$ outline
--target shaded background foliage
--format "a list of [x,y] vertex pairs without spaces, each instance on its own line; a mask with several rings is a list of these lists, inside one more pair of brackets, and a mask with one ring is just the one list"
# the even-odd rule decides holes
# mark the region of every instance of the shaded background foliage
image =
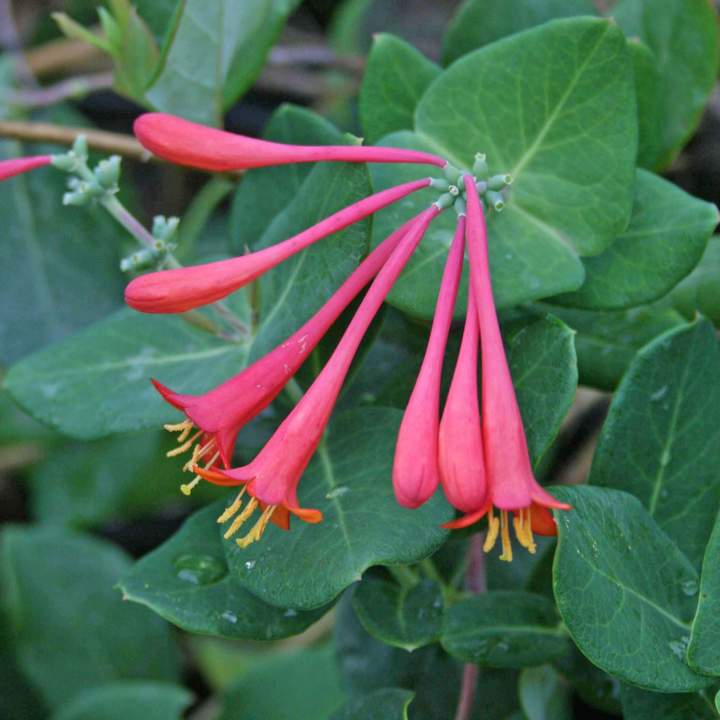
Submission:
[[[9,157],[41,147],[15,139],[2,123],[29,120],[127,133],[143,104],[284,142],[347,142],[346,131],[378,143],[439,148],[466,161],[479,148],[550,179],[518,178],[516,204],[492,221],[493,260],[510,360],[537,474],[551,482],[575,510],[560,519],[560,537],[508,566],[487,558],[488,592],[475,597],[462,591],[469,537],[438,530],[451,511],[439,497],[416,513],[395,506],[388,481],[393,436],[421,359],[450,224],[434,227],[365,342],[323,448],[303,480],[302,493],[327,515],[320,528],[293,527],[292,540],[275,529],[245,553],[221,540],[214,523],[217,506],[190,513],[218,496],[210,489],[180,497],[178,464],[163,458],[168,442],[157,429],[170,416],[146,380],[161,367],[164,383],[200,392],[266,351],[309,315],[362,255],[399,221],[392,209],[323,243],[232,299],[232,309],[253,328],[251,338],[231,344],[175,317],[142,318],[122,308],[120,260],[134,245],[99,208],[60,209],[63,180],[47,171],[0,186],[0,372],[0,521],[0,715],[9,718],[181,717],[258,718],[446,718],[456,711],[464,662],[481,665],[474,717],[501,720],[587,718],[713,718],[720,672],[718,615],[720,416],[720,243],[713,237],[720,197],[720,112],[716,15],[706,0],[487,0],[447,1],[321,0],[143,0],[108,3],[116,19],[102,43],[82,29],[97,22],[97,3],[86,0],[13,3],[0,2],[0,152]],[[122,199],[148,226],[154,213],[181,215],[177,254],[185,262],[227,256],[274,242],[413,170],[326,166],[259,169],[240,181],[126,159]],[[517,117],[534,111],[518,78],[536,88],[545,63],[577,80],[573,109],[579,120],[556,128],[569,150],[533,160],[518,143]],[[281,396],[272,411],[242,432],[238,456],[247,457],[262,444],[291,403]],[[613,71],[595,76],[567,62],[566,49],[584,33]],[[598,167],[584,190],[557,180],[586,151]],[[334,344],[335,328],[297,379],[305,387]],[[564,17],[545,32],[475,50],[518,31]],[[48,11],[64,11],[63,29],[80,41],[63,40]],[[583,209],[575,215],[557,209],[568,201]],[[457,99],[480,77],[467,103]],[[81,76],[72,93],[61,83]],[[576,242],[568,252],[558,232]]]

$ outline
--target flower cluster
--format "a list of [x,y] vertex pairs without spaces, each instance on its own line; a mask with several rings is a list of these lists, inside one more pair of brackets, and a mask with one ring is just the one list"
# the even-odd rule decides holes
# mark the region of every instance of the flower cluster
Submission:
[[[167,161],[211,171],[226,171],[292,163],[325,161],[424,164],[441,168],[443,177],[428,177],[379,192],[343,209],[302,232],[268,248],[228,260],[153,272],[135,278],[126,288],[125,299],[129,306],[146,313],[181,313],[218,301],[304,249],[423,188],[436,188],[439,197],[432,204],[386,238],[360,264],[312,318],[276,348],[213,390],[200,395],[180,394],[153,380],[161,396],[185,415],[185,421],[164,426],[179,436],[170,456],[190,453],[183,467],[195,477],[180,488],[187,494],[203,479],[218,485],[242,487],[237,497],[217,520],[226,526],[225,537],[231,539],[254,514],[255,522],[237,542],[242,548],[259,539],[270,521],[287,530],[291,514],[310,524],[322,521],[320,510],[300,507],[297,486],[322,437],[356,352],[376,314],[435,217],[454,206],[458,222],[446,262],[424,359],[399,429],[392,474],[395,495],[400,504],[411,509],[425,503],[441,484],[448,500],[462,515],[445,527],[465,527],[488,515],[487,551],[501,539],[501,559],[512,560],[510,525],[522,547],[535,552],[533,533],[554,534],[555,524],[549,509],[570,509],[546,492],[534,478],[522,422],[496,314],[489,268],[485,206],[501,210],[505,202],[503,191],[512,181],[508,175],[489,176],[486,158],[478,153],[471,172],[459,170],[435,154],[395,148],[355,146],[297,146],[268,142],[213,129],[161,113],[146,113],[135,122],[135,133],[144,147]],[[233,449],[239,430],[278,396],[337,318],[368,287],[328,362],[255,458],[242,467],[232,467]],[[463,336],[447,399],[441,413],[441,373],[465,256],[469,258],[470,276]],[[0,179],[52,162],[46,156],[0,162]]]

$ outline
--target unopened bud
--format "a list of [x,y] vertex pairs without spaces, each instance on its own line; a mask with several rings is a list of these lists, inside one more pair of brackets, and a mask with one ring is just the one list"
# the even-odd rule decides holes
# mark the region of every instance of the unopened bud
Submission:
[[52,165],[58,169],[65,172],[73,172],[77,166],[77,160],[73,153],[56,154],[52,156]]
[[489,171],[486,154],[481,153],[477,153],[475,156],[475,160],[473,166],[473,173],[477,178],[482,179],[486,177]]
[[488,184],[485,180],[480,180],[475,183],[475,188],[476,186],[477,191],[480,195],[484,194],[487,190],[488,188]]
[[461,197],[460,197],[455,201],[454,208],[458,216],[466,215],[466,204],[465,200]]
[[456,197],[448,192],[443,194],[438,197],[434,204],[441,209],[446,209],[450,207],[454,204]]
[[486,197],[487,201],[495,210],[499,212],[503,210],[505,206],[505,201],[503,197],[499,192],[488,190],[485,197]]
[[76,156],[82,160],[87,160],[88,154],[88,148],[86,136],[81,134],[77,136],[74,142],[72,147],[72,151]]
[[438,190],[442,191],[447,192],[450,186],[450,182],[448,180],[441,178],[431,178],[429,187]]
[[128,272],[146,269],[153,267],[156,263],[160,254],[155,250],[146,248],[137,251],[122,259],[120,263],[120,268],[122,272]]
[[176,232],[179,224],[179,218],[175,217],[167,217],[160,215],[153,217],[152,234],[154,238],[164,243],[170,240]]
[[513,179],[510,174],[500,174],[492,177],[487,181],[487,185],[489,189],[495,191],[499,191],[503,189],[511,184]]
[[118,155],[114,155],[109,158],[100,161],[95,169],[94,174],[100,186],[109,191],[116,192],[118,188],[118,184],[120,173],[121,159]]
[[450,185],[448,189],[448,192],[453,196],[457,198],[460,194],[460,192],[459,188],[455,185]]
[[445,176],[449,181],[450,183],[455,184],[458,182],[461,176],[461,171],[454,166],[448,163],[444,166],[443,171]]

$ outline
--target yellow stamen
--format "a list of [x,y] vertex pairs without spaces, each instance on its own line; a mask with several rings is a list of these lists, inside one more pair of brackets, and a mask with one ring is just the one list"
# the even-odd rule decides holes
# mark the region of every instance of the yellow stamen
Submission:
[[261,538],[270,519],[277,506],[273,505],[267,507],[249,533],[243,537],[235,540],[239,547],[244,548]]
[[175,424],[164,424],[164,429],[170,432],[179,432],[184,431],[189,428],[192,429],[193,425],[190,420],[187,419],[182,422]]
[[217,523],[222,524],[226,522],[238,512],[242,504],[242,499],[247,487],[245,485],[231,505],[229,505],[223,513],[217,518]]
[[492,507],[488,511],[488,532],[483,547],[483,549],[486,553],[492,550],[497,540],[500,527],[500,523],[497,517],[495,517]]
[[536,551],[536,547],[533,536],[532,531],[531,511],[529,507],[520,509],[518,516],[514,518],[514,525],[516,534],[520,544],[528,550],[533,555]]
[[187,496],[190,496],[191,492],[195,488],[202,478],[198,474],[193,480],[188,483],[181,484],[180,488],[182,493]]
[[252,498],[240,514],[235,518],[230,526],[224,534],[224,538],[228,539],[233,536],[254,512],[258,504],[256,499]]
[[181,454],[187,451],[193,444],[198,437],[203,434],[203,430],[198,430],[196,433],[180,446],[166,453],[166,457],[173,457]]
[[508,511],[501,510],[500,526],[502,549],[502,553],[500,556],[500,560],[511,562],[513,557],[511,539],[510,541],[509,526]]

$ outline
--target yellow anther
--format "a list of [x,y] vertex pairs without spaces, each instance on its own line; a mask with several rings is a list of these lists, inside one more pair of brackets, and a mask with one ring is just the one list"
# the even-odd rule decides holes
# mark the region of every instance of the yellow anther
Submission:
[[226,522],[238,512],[242,504],[242,499],[247,487],[245,485],[235,499],[217,519],[218,524],[222,524]]
[[192,430],[193,424],[191,421],[186,419],[186,420],[180,423],[174,424],[167,424],[163,425],[164,429],[170,432],[179,432],[184,431],[188,428]]
[[537,551],[532,532],[532,528],[531,511],[529,507],[519,510],[519,516],[514,519],[514,523],[516,534],[521,545],[527,549],[532,555]]
[[502,553],[500,556],[500,560],[511,562],[513,557],[511,539],[510,541],[508,512],[504,509],[501,513],[500,524],[500,529],[502,548]]
[[234,519],[232,523],[225,533],[223,538],[228,539],[233,536],[252,514],[255,510],[258,504],[257,499],[252,498],[247,505],[238,516]]
[[199,436],[203,434],[203,430],[198,430],[196,433],[180,446],[166,453],[166,457],[173,457],[181,454],[187,451],[194,443]]
[[254,526],[248,534],[243,537],[235,540],[239,547],[244,548],[261,538],[272,515],[277,506],[272,505],[266,508]]
[[199,475],[194,477],[194,479],[188,483],[182,484],[180,487],[181,491],[184,495],[189,496],[194,488],[195,488],[202,478]]
[[488,511],[488,532],[483,547],[483,549],[486,553],[492,550],[496,542],[500,528],[500,523],[498,518],[494,514],[492,507]]

